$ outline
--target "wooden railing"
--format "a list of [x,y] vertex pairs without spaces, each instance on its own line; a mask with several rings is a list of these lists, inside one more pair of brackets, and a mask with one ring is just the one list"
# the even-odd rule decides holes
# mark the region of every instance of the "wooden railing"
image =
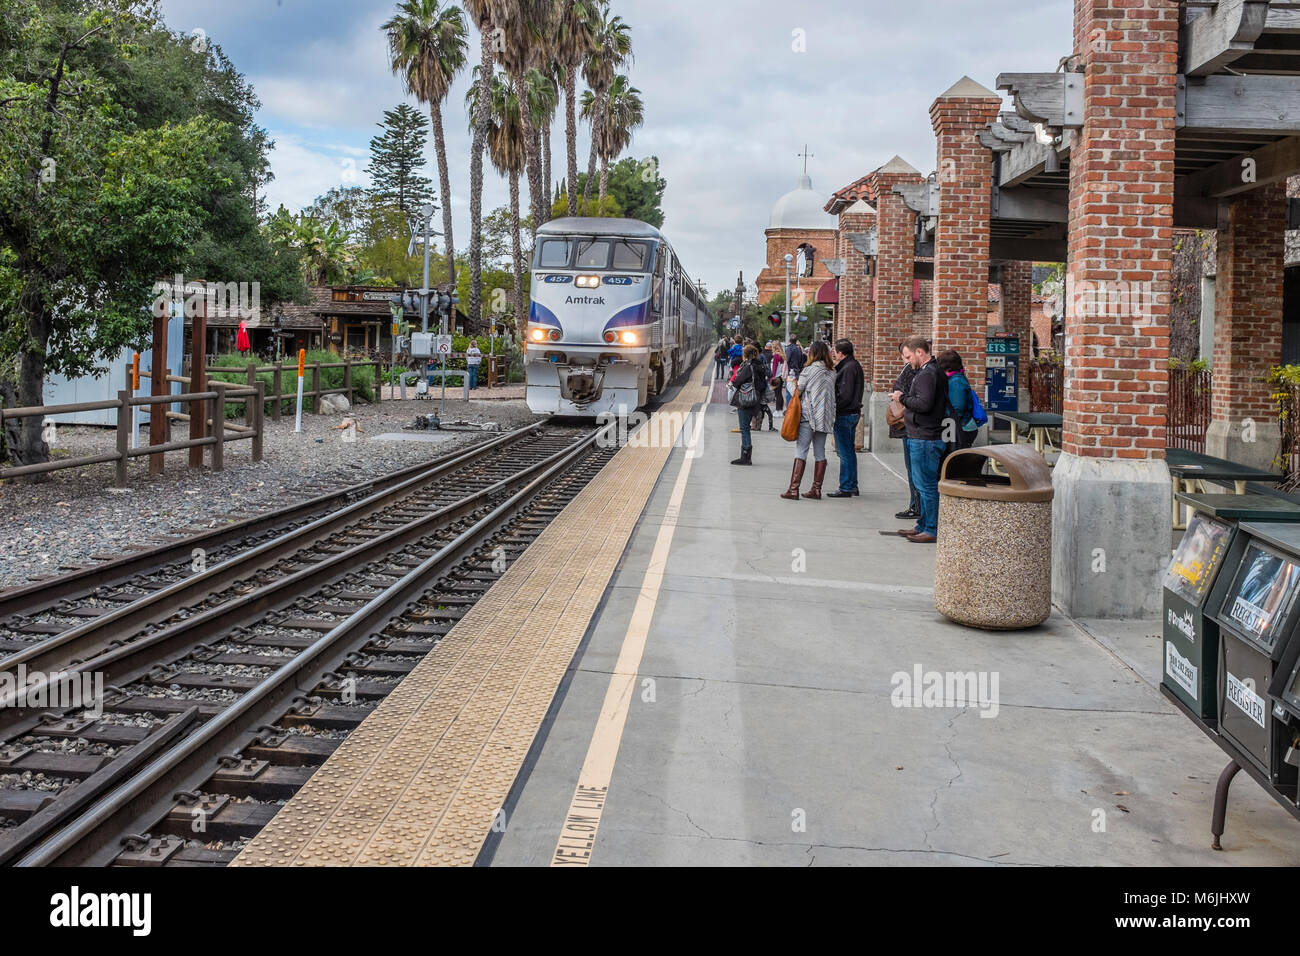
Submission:
[[[60,405],[0,408],[0,430],[8,420],[111,409],[117,410],[115,451],[98,454],[16,466],[0,469],[0,479],[19,477],[110,462],[116,463],[115,485],[123,488],[127,482],[127,466],[130,459],[147,455],[162,457],[166,452],[207,447],[211,448],[211,468],[217,471],[224,469],[224,445],[230,441],[251,440],[253,461],[260,461],[263,456],[263,383],[256,383],[252,388],[213,381],[208,391],[190,393],[135,396],[130,389],[119,390],[117,399]],[[183,402],[200,403],[207,421],[209,434],[204,437],[173,441],[169,438],[161,444],[131,448],[134,408],[170,405]],[[225,422],[225,410],[228,401],[243,401],[254,408],[251,423],[243,426]],[[168,419],[189,420],[189,416],[167,413]]]
[[[348,359],[341,362],[325,363],[315,362],[307,365],[304,386],[304,400],[310,400],[309,411],[318,414],[320,399],[325,395],[345,394],[350,404],[355,402],[353,375],[355,368],[370,367],[375,369],[373,399],[377,404],[381,398],[380,388],[383,383],[382,362],[369,360],[358,362]],[[271,403],[272,420],[280,420],[282,401],[297,399],[296,364],[280,362],[273,365],[260,366],[253,362],[245,366],[207,366],[206,373],[209,378],[215,374],[246,376],[246,385],[251,387],[256,381],[259,374],[269,373],[272,378],[271,389],[263,398]],[[343,386],[338,388],[322,388],[321,371],[341,367],[344,371]],[[246,408],[245,421],[249,417]]]

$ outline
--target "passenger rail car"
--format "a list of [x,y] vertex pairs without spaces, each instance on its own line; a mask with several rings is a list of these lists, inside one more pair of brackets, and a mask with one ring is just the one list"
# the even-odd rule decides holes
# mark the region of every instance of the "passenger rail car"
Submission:
[[703,297],[658,229],[633,219],[573,217],[553,220],[538,229],[531,276],[531,306],[525,338],[527,401],[536,413],[594,417],[604,412],[634,411],[692,367],[712,344],[714,324]]

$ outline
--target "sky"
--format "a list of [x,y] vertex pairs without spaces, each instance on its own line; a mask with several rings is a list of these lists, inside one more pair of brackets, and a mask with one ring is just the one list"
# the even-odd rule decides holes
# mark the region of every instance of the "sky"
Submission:
[[[966,75],[992,89],[1000,72],[1049,72],[1071,49],[1072,0],[694,0],[614,0],[612,8],[630,24],[634,59],[627,72],[644,99],[646,120],[626,154],[639,158],[656,155],[666,181],[664,232],[689,272],[712,293],[734,287],[738,271],[751,283],[765,262],[764,230],[774,201],[797,185],[805,142],[814,191],[825,197],[899,155],[925,174],[934,168],[935,145],[927,110],[936,97]],[[335,185],[367,185],[368,144],[384,111],[403,101],[419,106],[389,69],[382,25],[396,7],[390,0],[162,0],[168,26],[185,34],[198,30],[221,46],[263,101],[258,119],[274,140],[270,209],[282,203],[295,212]],[[468,247],[469,131],[463,99],[469,84],[469,67],[458,78],[444,108],[456,246]],[[485,163],[484,213],[508,203],[508,185]],[[552,131],[553,166],[558,179],[565,167],[563,108]],[[579,167],[585,169],[590,139],[579,122]],[[430,137],[427,175],[437,184],[436,162]],[[470,36],[470,65],[477,61],[477,33]]]

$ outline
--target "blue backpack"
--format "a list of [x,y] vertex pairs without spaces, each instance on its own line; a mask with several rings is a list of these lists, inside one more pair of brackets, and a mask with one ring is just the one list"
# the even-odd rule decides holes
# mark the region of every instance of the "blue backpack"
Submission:
[[970,393],[972,402],[971,411],[971,419],[978,425],[982,426],[988,422],[988,414],[978,394],[970,387],[968,382],[968,389]]

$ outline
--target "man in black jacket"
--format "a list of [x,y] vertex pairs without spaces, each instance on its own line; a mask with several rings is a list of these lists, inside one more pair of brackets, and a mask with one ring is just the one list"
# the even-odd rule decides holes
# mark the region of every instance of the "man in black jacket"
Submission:
[[791,399],[797,384],[798,377],[805,364],[805,356],[797,337],[792,337],[785,350],[786,362],[786,398]]
[[906,394],[896,389],[891,395],[905,406],[905,420],[911,479],[919,492],[921,507],[921,516],[915,529],[901,530],[899,534],[916,543],[928,544],[937,541],[938,499],[937,483],[940,464],[945,447],[942,434],[947,392],[946,377],[930,353],[930,344],[923,336],[912,336],[905,344],[912,353],[911,364],[916,373]]
[[[897,519],[918,519],[921,515],[919,493],[911,478],[910,457],[906,440],[906,427],[904,423],[889,426],[889,434],[891,438],[903,440],[905,469],[910,492],[908,508],[896,514]],[[903,367],[893,384],[892,390],[906,395],[910,388],[911,382],[917,373],[911,364],[912,353],[903,342],[899,344],[899,352],[904,362]]]
[[864,390],[864,375],[861,367],[854,357],[854,348],[850,341],[842,338],[835,342],[832,349],[832,358],[835,363],[835,382],[836,414],[834,430],[836,452],[839,458],[839,490],[827,496],[833,498],[848,498],[859,494],[855,443],[856,429],[861,413]]

